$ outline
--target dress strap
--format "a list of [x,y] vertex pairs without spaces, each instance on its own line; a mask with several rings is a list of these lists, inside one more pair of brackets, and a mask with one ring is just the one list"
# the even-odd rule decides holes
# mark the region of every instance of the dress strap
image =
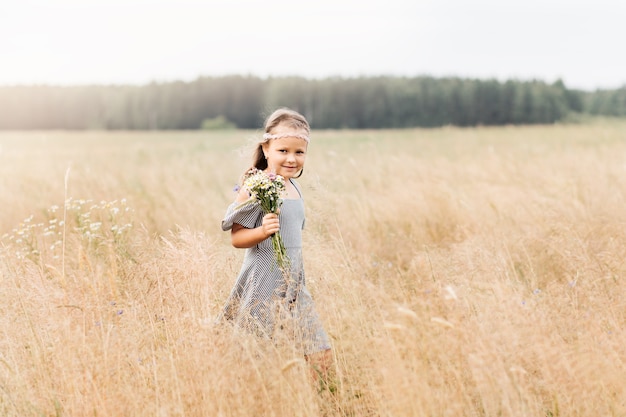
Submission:
[[301,199],[303,199],[303,197],[300,186],[293,178],[290,178],[290,181],[298,193]]

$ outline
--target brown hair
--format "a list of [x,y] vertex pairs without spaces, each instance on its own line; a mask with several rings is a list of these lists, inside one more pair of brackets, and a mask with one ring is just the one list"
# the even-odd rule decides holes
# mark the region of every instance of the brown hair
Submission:
[[[310,133],[310,127],[305,117],[299,113],[288,108],[279,108],[267,117],[264,124],[264,133],[273,134],[275,129],[279,126],[283,126],[291,129],[304,130],[308,136]],[[269,140],[261,138],[258,142],[253,154],[253,167],[262,170],[267,169],[268,165],[264,155],[262,145]]]

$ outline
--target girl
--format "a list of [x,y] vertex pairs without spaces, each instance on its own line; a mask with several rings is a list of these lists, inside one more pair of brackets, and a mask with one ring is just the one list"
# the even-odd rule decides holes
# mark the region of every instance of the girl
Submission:
[[[243,265],[222,313],[221,317],[247,330],[271,338],[275,330],[291,323],[297,340],[307,359],[312,359],[325,370],[330,358],[330,346],[329,339],[320,322],[310,294],[306,287],[302,256],[301,234],[305,221],[303,201],[300,186],[293,180],[302,174],[309,142],[310,126],[302,115],[290,109],[281,108],[272,113],[265,122],[265,133],[256,148],[253,158],[253,164],[255,168],[284,177],[286,188],[279,214],[265,214],[258,203],[242,205],[251,196],[245,188],[241,188],[235,200],[228,208],[221,227],[225,231],[230,230],[233,247],[246,249]],[[279,230],[290,260],[287,275],[277,265],[270,237]]]

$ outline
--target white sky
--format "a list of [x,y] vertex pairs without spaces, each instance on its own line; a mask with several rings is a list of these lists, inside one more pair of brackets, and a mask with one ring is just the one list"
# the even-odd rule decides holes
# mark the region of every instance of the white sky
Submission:
[[312,0],[304,2],[281,0],[0,0],[0,85],[40,83],[56,84],[119,83],[143,84],[152,81],[189,80],[208,75],[247,74],[262,76],[300,75],[307,77],[378,75],[426,75],[528,80],[534,78],[551,82],[561,77],[569,88],[616,88],[626,85],[626,0]]

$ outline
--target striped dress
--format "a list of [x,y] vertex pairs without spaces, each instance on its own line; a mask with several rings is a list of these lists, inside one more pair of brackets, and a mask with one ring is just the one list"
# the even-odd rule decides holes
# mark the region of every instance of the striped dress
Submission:
[[[254,333],[271,338],[279,328],[291,328],[296,340],[306,355],[330,348],[329,339],[317,315],[312,298],[306,287],[302,256],[302,230],[305,224],[304,205],[302,197],[298,199],[284,199],[279,214],[280,231],[290,262],[290,272],[287,277],[277,266],[270,237],[246,250],[242,266],[233,288],[220,317]],[[225,217],[222,221],[222,230],[227,231],[236,223],[248,228],[255,228],[261,226],[264,214],[259,204],[252,204],[239,208],[239,203],[235,202],[228,207]],[[290,180],[300,195],[300,189],[296,182]]]

